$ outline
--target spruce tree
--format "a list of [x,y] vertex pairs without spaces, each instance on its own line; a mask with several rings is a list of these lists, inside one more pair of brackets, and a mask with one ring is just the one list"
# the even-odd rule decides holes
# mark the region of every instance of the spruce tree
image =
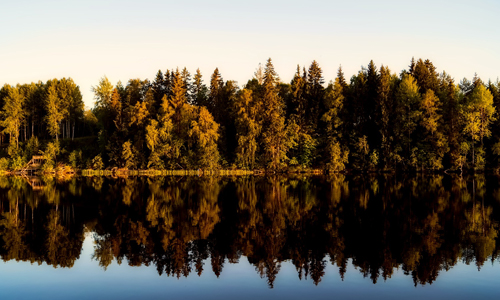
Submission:
[[316,129],[318,123],[320,118],[325,111],[323,102],[324,90],[323,83],[324,85],[324,80],[321,69],[318,63],[314,60],[311,64],[308,71],[307,86],[307,96],[307,104],[305,108],[306,112],[306,121],[308,126],[312,128]]

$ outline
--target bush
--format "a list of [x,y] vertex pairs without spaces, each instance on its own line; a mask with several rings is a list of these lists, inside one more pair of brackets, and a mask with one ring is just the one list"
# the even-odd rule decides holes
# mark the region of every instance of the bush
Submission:
[[103,163],[101,155],[100,154],[96,156],[92,160],[90,166],[93,170],[100,170],[104,169],[104,163]]
[[74,150],[69,154],[69,158],[68,158],[70,166],[74,169],[75,169],[81,166],[82,156],[82,151],[80,150]]
[[8,159],[6,158],[1,158],[0,161],[0,170],[4,171],[9,170],[9,164],[10,164]]
[[15,156],[12,160],[11,164],[11,168],[12,170],[16,170],[20,169],[24,167],[26,163],[22,156]]

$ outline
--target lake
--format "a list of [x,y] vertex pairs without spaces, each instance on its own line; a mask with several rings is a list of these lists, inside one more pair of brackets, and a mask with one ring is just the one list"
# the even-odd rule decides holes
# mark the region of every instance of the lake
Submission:
[[497,299],[500,295],[500,245],[498,235],[500,216],[500,177],[480,174],[474,176],[397,174],[378,176],[313,176],[183,177],[177,176],[149,178],[145,177],[113,178],[99,177],[43,178],[0,177],[0,255],[3,261],[0,267],[0,298],[5,299],[302,299],[423,299]]

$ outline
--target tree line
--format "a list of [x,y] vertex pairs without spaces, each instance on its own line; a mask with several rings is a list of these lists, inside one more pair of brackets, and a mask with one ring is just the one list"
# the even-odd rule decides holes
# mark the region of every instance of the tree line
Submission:
[[485,83],[476,74],[472,80],[464,79],[457,83],[447,72],[438,73],[430,60],[412,59],[408,69],[395,74],[386,66],[376,67],[372,61],[347,81],[340,66],[335,79],[326,84],[319,64],[314,60],[308,68],[298,66],[290,83],[281,82],[270,58],[263,67],[259,65],[252,78],[240,88],[235,81],[223,79],[217,68],[206,85],[198,68],[193,77],[186,68],[158,72],[154,80],[130,79],[125,87],[120,81],[114,86],[105,76],[92,88],[96,102],[90,111],[84,112],[78,88],[70,78],[29,85],[4,86],[0,92],[2,139],[10,141],[7,153],[11,162],[27,160],[19,149],[20,136],[26,149],[29,136],[55,139],[45,151],[53,154],[50,163],[54,165],[60,151],[58,137],[68,140],[76,136],[97,135],[96,147],[81,152],[68,150],[59,159],[77,167],[99,168],[114,167],[133,169],[213,169],[222,168],[263,169],[275,171],[298,171],[318,168],[333,171],[355,170],[449,171],[496,169],[500,161],[500,121],[497,117],[497,107],[500,102],[500,85],[498,81]]

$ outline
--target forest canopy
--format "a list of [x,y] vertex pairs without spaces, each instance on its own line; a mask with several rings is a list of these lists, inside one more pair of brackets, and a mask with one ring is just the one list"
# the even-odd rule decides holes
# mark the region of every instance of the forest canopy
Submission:
[[470,80],[465,78],[457,82],[443,70],[440,74],[430,60],[412,59],[408,69],[395,74],[385,65],[378,67],[372,61],[347,81],[340,66],[336,78],[327,82],[318,63],[314,60],[309,67],[299,66],[290,83],[281,82],[271,59],[263,66],[259,65],[252,78],[241,87],[233,80],[224,80],[217,68],[212,74],[206,84],[199,69],[193,75],[186,69],[159,70],[153,80],[131,79],[125,85],[120,82],[113,84],[104,76],[91,88],[95,96],[95,106],[86,112],[78,85],[70,78],[55,79],[44,82],[12,85],[6,84],[0,89],[0,170],[18,170],[34,155],[43,154],[46,159],[43,168],[50,171],[62,163],[77,169],[87,168],[99,169],[116,167],[130,169],[263,169],[273,171],[297,171],[320,169],[331,171],[450,171],[498,169],[500,160],[500,122],[497,108],[500,103],[500,82],[483,81],[476,75]]

